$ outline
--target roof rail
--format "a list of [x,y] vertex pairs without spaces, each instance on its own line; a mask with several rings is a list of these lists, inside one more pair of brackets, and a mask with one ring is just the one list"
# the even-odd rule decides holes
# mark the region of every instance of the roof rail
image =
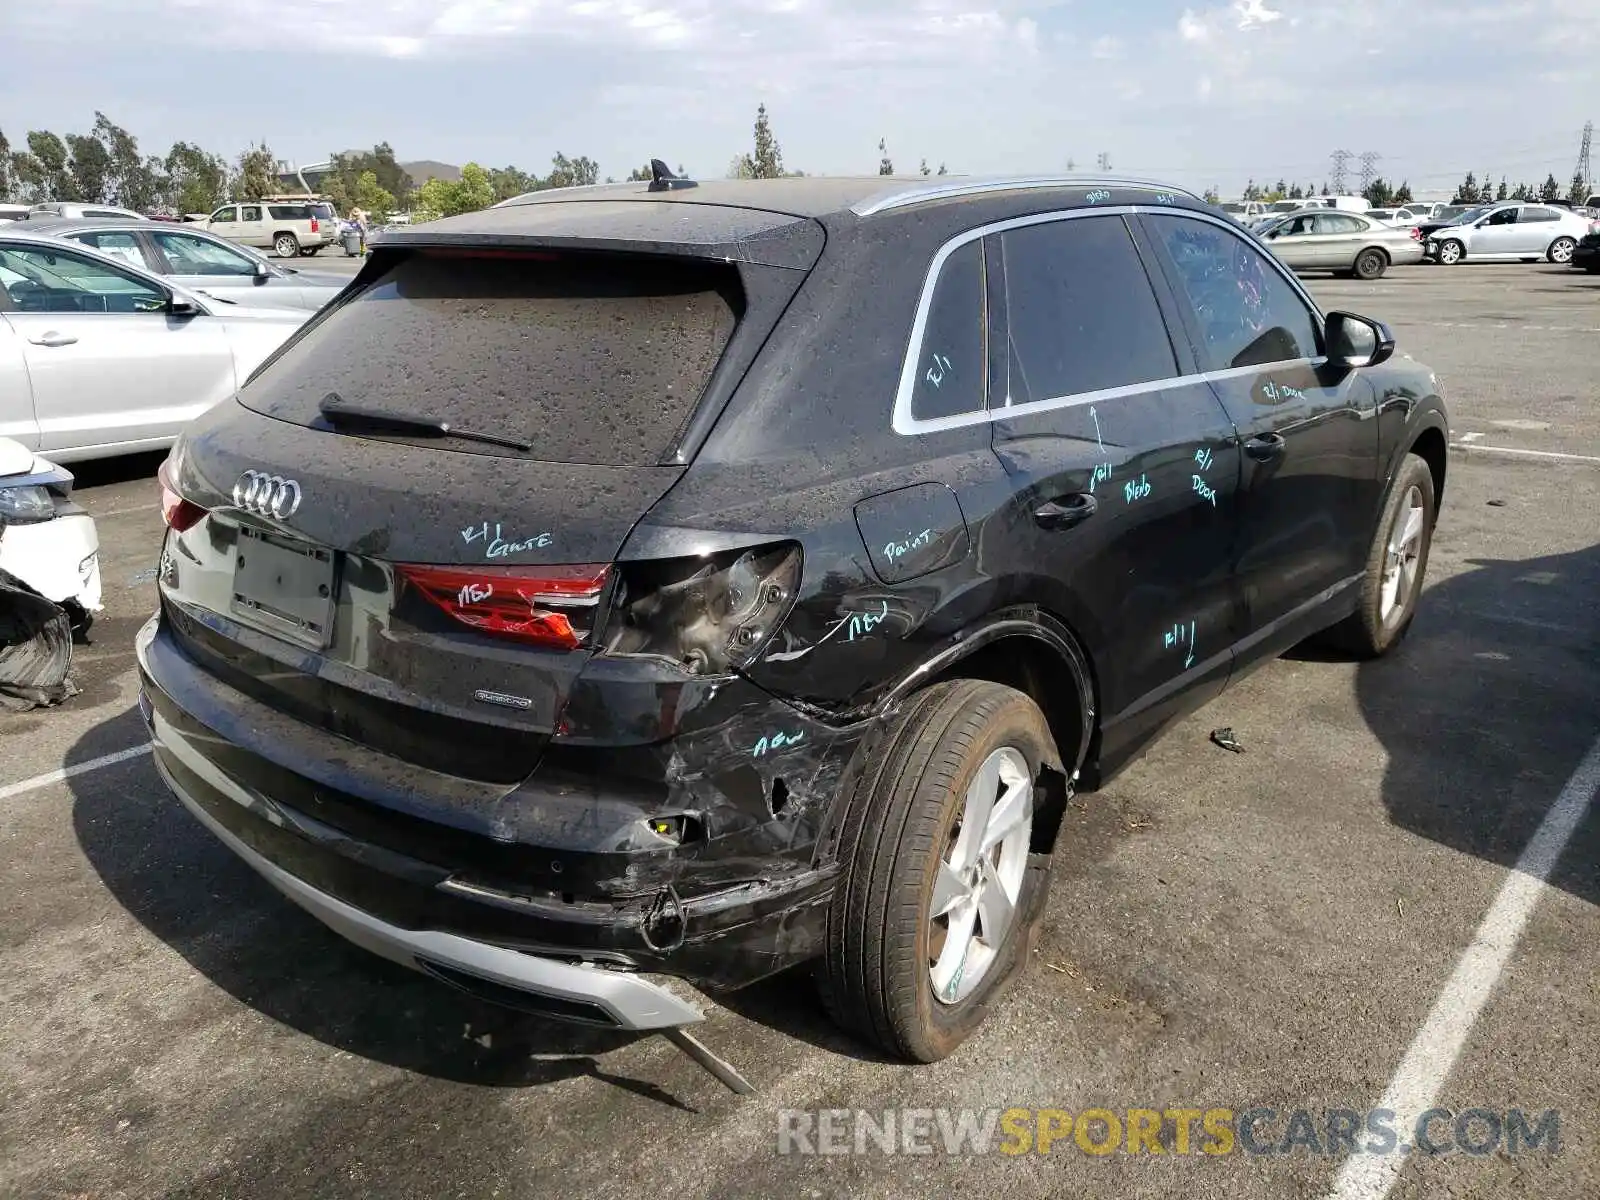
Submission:
[[863,217],[889,210],[956,197],[1013,191],[1107,184],[1145,188],[1178,194],[1190,199],[1200,199],[1193,192],[1154,180],[1093,174],[1075,175],[993,177],[920,184],[871,196],[852,206],[851,212]]

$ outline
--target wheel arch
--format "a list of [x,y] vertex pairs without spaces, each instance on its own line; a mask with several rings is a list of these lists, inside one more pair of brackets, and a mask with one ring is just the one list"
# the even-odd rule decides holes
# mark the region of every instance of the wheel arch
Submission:
[[1419,430],[1406,447],[1405,454],[1416,454],[1423,459],[1428,466],[1433,480],[1435,499],[1435,509],[1436,515],[1443,498],[1448,464],[1448,446],[1444,428],[1435,424],[1428,424]]

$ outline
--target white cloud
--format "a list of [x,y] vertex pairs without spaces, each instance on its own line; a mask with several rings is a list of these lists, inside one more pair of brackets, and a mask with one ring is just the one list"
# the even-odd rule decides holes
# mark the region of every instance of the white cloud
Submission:
[[1096,59],[1109,61],[1120,60],[1124,54],[1124,45],[1119,38],[1107,35],[1096,38],[1090,48],[1091,56]]
[[1182,40],[1189,42],[1205,42],[1210,36],[1210,31],[1205,21],[1198,17],[1192,10],[1186,9],[1180,17],[1178,25],[1179,33]]
[[1231,9],[1237,15],[1238,29],[1245,30],[1261,27],[1281,19],[1283,15],[1280,11],[1271,10],[1266,7],[1266,0],[1236,0]]

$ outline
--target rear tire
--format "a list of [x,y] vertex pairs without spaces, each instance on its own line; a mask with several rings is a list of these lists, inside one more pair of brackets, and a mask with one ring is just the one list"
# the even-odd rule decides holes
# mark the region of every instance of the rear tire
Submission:
[[1361,252],[1357,257],[1354,264],[1354,273],[1357,278],[1367,281],[1376,280],[1383,275],[1388,265],[1387,256],[1380,250],[1369,248]]
[[298,240],[293,233],[284,232],[275,235],[273,244],[275,253],[281,258],[293,258],[298,256],[300,251]]
[[825,1004],[838,1024],[892,1056],[922,1063],[948,1056],[975,1030],[1026,963],[1049,883],[1049,858],[1030,852],[1035,786],[1042,764],[1061,770],[1059,756],[1043,714],[1027,694],[986,681],[958,680],[934,685],[913,696],[890,730],[874,762],[847,799],[840,844],[841,876],[830,908],[819,980]]
[[1560,237],[1555,240],[1548,249],[1547,255],[1549,262],[1557,264],[1565,264],[1570,263],[1576,247],[1576,241],[1569,237]]
[[1440,244],[1437,254],[1438,261],[1444,265],[1454,265],[1460,262],[1465,255],[1465,248],[1462,243],[1454,239],[1447,239]]
[[1325,640],[1359,659],[1378,658],[1388,653],[1404,638],[1414,617],[1425,574],[1438,505],[1432,475],[1426,462],[1417,454],[1408,454],[1396,475],[1371,544],[1367,564],[1361,580],[1358,607],[1353,615],[1326,631]]

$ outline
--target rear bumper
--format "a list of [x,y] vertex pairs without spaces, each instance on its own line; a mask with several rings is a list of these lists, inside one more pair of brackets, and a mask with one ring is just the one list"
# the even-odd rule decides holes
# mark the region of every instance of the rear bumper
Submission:
[[[767,813],[758,786],[747,803],[763,805],[741,828],[732,809],[742,775],[692,772],[684,786],[699,790],[710,825],[706,839],[675,852],[587,853],[540,838],[579,820],[603,824],[621,811],[637,816],[627,784],[597,769],[583,788],[573,788],[570,765],[551,777],[542,769],[520,787],[495,789],[489,809],[499,822],[487,833],[463,827],[479,800],[461,779],[454,812],[437,806],[428,795],[441,776],[392,760],[270,708],[198,667],[157,617],[136,638],[144,712],[162,775],[186,807],[286,895],[350,940],[472,991],[506,988],[562,1003],[522,1004],[551,1015],[629,1028],[652,1028],[696,1019],[691,1005],[641,978],[648,973],[670,976],[710,991],[737,988],[818,954],[837,870],[818,846],[832,797],[860,736],[805,723],[810,760],[791,762],[794,797],[781,815]],[[582,1002],[590,1009],[552,1012]]]
[[[529,1008],[564,1019],[629,1030],[653,1030],[703,1021],[701,1009],[661,985],[636,974],[600,966],[558,961],[435,930],[410,930],[395,926],[315,888],[271,862],[224,826],[178,780],[168,765],[171,756],[185,757],[169,738],[155,758],[158,771],[179,800],[212,833],[286,897],[346,939],[386,959],[437,976],[463,989],[493,995],[494,988],[504,988],[527,998]],[[207,771],[216,787],[231,790],[225,776]],[[187,766],[206,771],[205,761],[190,757]]]

